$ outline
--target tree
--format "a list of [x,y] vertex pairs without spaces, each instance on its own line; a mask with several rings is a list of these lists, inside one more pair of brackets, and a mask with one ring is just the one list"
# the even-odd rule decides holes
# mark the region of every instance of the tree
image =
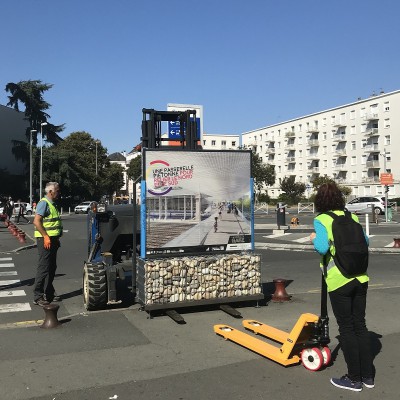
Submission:
[[128,168],[126,172],[129,179],[136,181],[137,178],[141,176],[142,172],[142,168],[141,164],[142,160],[141,154],[139,154],[139,155],[132,159],[128,165]]
[[252,155],[252,173],[254,180],[254,184],[257,195],[260,194],[265,186],[270,186],[274,184],[276,178],[275,171],[275,167],[269,164],[263,163],[262,159],[257,153],[253,152]]
[[33,145],[37,146],[37,139],[38,135],[41,130],[41,123],[47,122],[47,125],[43,129],[43,134],[46,141],[52,144],[56,144],[62,141],[62,138],[57,134],[64,130],[64,125],[53,125],[47,121],[50,116],[46,111],[50,108],[50,104],[44,100],[43,93],[52,88],[52,84],[43,83],[39,80],[29,80],[16,83],[9,82],[4,89],[9,93],[7,106],[11,107],[20,112],[20,102],[25,108],[25,117],[29,122],[29,126],[26,131],[27,139],[30,139],[30,130],[37,130],[32,134],[33,141]]
[[124,170],[122,166],[114,163],[109,165],[109,167],[104,170],[104,178],[103,186],[106,194],[110,199],[114,193],[119,191],[124,184],[123,174]]
[[[317,191],[319,187],[323,184],[328,183],[336,183],[334,179],[330,177],[325,174],[324,176],[319,176],[315,178],[312,182],[313,187],[314,191]],[[343,185],[337,184],[337,186],[344,196],[346,197],[352,193],[352,189],[350,187]]]
[[280,188],[284,193],[279,196],[281,200],[289,202],[291,204],[295,204],[299,202],[304,194],[306,187],[305,183],[295,182],[295,176],[284,177],[280,185]]

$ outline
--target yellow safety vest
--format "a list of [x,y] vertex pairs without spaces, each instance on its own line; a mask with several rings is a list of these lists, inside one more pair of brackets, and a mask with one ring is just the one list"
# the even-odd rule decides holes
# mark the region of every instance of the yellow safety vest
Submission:
[[[326,270],[327,272],[325,278],[327,284],[328,292],[333,291],[345,285],[354,279],[358,279],[360,283],[364,283],[369,281],[369,278],[367,274],[363,274],[358,276],[354,278],[347,278],[341,273],[339,269],[335,264],[334,260],[331,254],[335,254],[335,250],[333,245],[330,245],[330,251],[326,255],[321,257],[320,267],[324,274],[324,260],[326,263]],[[319,214],[315,219],[322,223],[327,230],[328,238],[329,243],[333,243],[332,223],[333,221],[332,217],[326,214]],[[344,211],[332,211],[338,215],[344,215]],[[352,218],[358,223],[358,217],[352,213]]]
[[[61,218],[57,209],[45,196],[41,201],[46,201],[49,207],[50,213],[47,217],[43,217],[43,226],[49,236],[61,236],[63,228]],[[34,237],[42,237],[41,233],[35,228]]]

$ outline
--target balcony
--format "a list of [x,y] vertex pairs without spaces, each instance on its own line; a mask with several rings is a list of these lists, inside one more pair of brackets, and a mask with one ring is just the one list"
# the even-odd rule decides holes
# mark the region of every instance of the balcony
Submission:
[[286,161],[289,163],[295,163],[296,161],[296,157],[290,156],[286,158]]
[[364,113],[363,120],[365,121],[369,121],[378,120],[379,118],[377,113],[366,113],[365,115]]
[[272,143],[270,142],[275,142],[274,136],[271,136],[265,139],[265,144]]
[[267,155],[268,154],[275,154],[275,148],[273,147],[267,147],[265,151]]
[[310,139],[309,141],[308,139],[308,143],[307,141],[309,147],[318,147],[319,145],[319,140],[317,139]]
[[347,125],[346,123],[339,121],[334,121],[333,120],[332,125],[337,128],[343,127],[346,127]]
[[363,183],[380,183],[380,177],[378,176],[374,176],[372,177],[363,177],[362,180]]
[[295,137],[295,132],[289,131],[291,132],[287,132],[285,135],[285,137],[290,138],[291,137]]
[[335,149],[334,154],[335,155],[339,157],[343,157],[346,156],[346,149],[344,148],[338,148],[340,149]]
[[334,134],[333,139],[334,142],[342,142],[346,141],[346,135],[342,133],[340,134]]
[[347,167],[345,163],[339,163],[334,166],[334,170],[339,171],[347,171],[348,168]]
[[285,149],[288,150],[295,150],[296,148],[295,144],[294,143],[290,143],[289,145],[289,143],[285,145]]
[[317,152],[311,152],[313,153],[309,153],[307,156],[308,159],[315,160],[319,160],[320,158],[320,157]]
[[365,152],[370,153],[375,152],[379,152],[379,145],[378,143],[374,143],[372,144],[368,144],[363,148]]
[[312,165],[308,167],[308,170],[313,173],[319,173],[319,167],[315,166],[312,166]]
[[366,130],[364,134],[369,137],[373,136],[377,136],[379,135],[378,130],[378,128],[370,128]]
[[372,160],[370,161],[366,161],[366,167],[369,168],[380,168],[380,165],[379,160]]
[[309,133],[319,133],[319,129],[318,126],[313,126],[308,128],[307,128],[306,132]]

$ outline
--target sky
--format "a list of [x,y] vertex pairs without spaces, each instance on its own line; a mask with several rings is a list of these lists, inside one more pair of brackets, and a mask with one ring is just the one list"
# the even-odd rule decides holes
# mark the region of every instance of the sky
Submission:
[[73,132],[86,131],[110,152],[129,151],[140,142],[143,107],[166,111],[168,103],[198,104],[203,106],[204,132],[210,134],[237,134],[356,101],[382,91],[389,92],[400,89],[399,15],[400,4],[399,0],[279,0],[66,0],[3,0],[1,21],[0,104],[6,105],[8,99],[5,90],[6,83],[27,80],[40,80],[53,86],[43,97],[51,104],[49,121],[55,125],[66,124],[61,138]]

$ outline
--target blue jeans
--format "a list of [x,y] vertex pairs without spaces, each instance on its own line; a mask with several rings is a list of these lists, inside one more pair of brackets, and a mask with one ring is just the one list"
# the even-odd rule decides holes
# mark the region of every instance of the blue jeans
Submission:
[[353,279],[352,281],[341,287],[329,293],[333,312],[336,318],[338,324],[340,336],[340,343],[348,369],[348,375],[351,380],[356,381],[361,381],[361,378],[374,378],[374,371],[370,340],[370,337],[366,325],[365,316],[368,282],[364,283],[360,283],[357,279]]

